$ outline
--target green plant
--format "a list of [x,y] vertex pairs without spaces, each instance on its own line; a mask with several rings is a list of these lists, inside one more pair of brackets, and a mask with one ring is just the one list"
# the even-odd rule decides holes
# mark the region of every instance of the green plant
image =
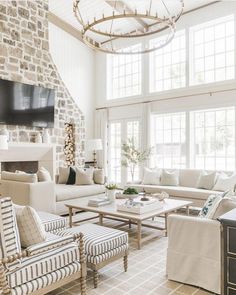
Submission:
[[107,184],[106,187],[106,189],[111,190],[119,189],[118,188],[116,184]]
[[134,195],[138,194],[138,191],[134,188],[128,187],[130,188],[128,188],[122,192],[124,193],[122,194],[130,195]]
[[152,148],[147,149],[143,151],[139,150],[135,145],[133,137],[132,139],[128,139],[128,141],[127,142],[122,144],[122,155],[123,159],[121,162],[122,166],[126,167],[130,169],[131,176],[132,178],[132,182],[134,181],[134,177],[135,169],[139,164],[147,160],[150,156],[152,149]]

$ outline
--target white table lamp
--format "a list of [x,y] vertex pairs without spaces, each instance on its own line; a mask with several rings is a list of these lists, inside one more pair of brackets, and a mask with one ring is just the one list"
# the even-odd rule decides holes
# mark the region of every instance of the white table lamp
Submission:
[[94,164],[96,168],[97,161],[96,156],[96,151],[102,150],[103,149],[102,140],[103,139],[90,139],[92,140],[88,140],[87,145],[87,147],[89,151],[93,151],[94,160]]
[[8,150],[8,139],[7,135],[0,135],[0,150]]

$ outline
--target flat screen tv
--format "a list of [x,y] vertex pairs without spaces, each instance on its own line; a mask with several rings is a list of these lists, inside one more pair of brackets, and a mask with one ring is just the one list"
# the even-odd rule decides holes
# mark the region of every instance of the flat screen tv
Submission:
[[52,89],[45,88],[38,86],[36,86],[0,79],[0,124],[15,125],[20,125],[36,127],[51,128],[54,126],[54,111],[55,91]]

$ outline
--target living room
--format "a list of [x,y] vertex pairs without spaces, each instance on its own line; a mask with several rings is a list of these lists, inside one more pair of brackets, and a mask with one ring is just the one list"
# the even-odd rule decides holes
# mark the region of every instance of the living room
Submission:
[[111,0],[20,0],[14,1],[0,0],[0,252],[0,294],[13,294],[18,295],[35,294],[108,294],[183,294],[205,295],[209,294],[236,295],[236,257],[235,240],[236,218],[236,93],[235,82],[236,76],[235,55],[236,1],[190,0]]

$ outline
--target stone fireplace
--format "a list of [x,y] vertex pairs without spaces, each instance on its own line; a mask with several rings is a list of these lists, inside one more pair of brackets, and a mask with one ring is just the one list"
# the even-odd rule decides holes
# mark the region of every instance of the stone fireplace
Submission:
[[[79,166],[84,165],[84,144],[85,136],[84,117],[82,113],[65,86],[52,59],[49,48],[48,29],[48,0],[42,0],[34,1],[0,1],[0,14],[1,18],[0,29],[0,78],[30,84],[43,86],[43,87],[55,89],[56,94],[55,109],[55,123],[54,128],[50,130],[51,140],[55,145],[56,153],[56,169],[60,166],[67,166],[64,150],[65,138],[65,124],[73,124],[74,128],[74,134],[75,150],[73,156],[72,162]],[[33,142],[36,134],[43,131],[38,128],[32,128],[21,126],[6,126],[10,133],[10,137],[13,142]],[[26,156],[22,161],[26,161]],[[0,162],[2,161],[0,156]]]
[[39,167],[44,167],[50,172],[52,179],[55,179],[56,169],[56,160],[55,162],[56,154],[56,149],[55,145],[51,144],[24,143],[9,143],[9,150],[0,150],[0,161],[1,159],[0,167],[0,171],[5,171],[14,172],[18,170],[31,173],[36,173]]

